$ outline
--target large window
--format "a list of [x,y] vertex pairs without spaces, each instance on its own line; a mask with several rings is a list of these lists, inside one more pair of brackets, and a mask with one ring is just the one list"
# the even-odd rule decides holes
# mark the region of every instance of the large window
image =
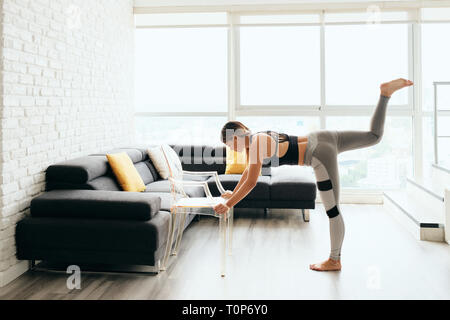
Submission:
[[240,30],[240,45],[241,105],[270,105],[274,106],[285,105],[320,105],[320,27],[245,27]]
[[154,145],[164,143],[180,145],[218,145],[220,142],[220,130],[227,120],[225,117],[187,117],[173,116],[167,117],[154,116],[150,117],[135,117],[136,137],[139,143],[145,145]]
[[254,132],[269,130],[272,130],[289,134],[300,136],[306,136],[309,132],[319,130],[320,128],[320,119],[317,117],[293,116],[273,116],[269,117],[265,116],[254,116],[248,117],[242,116],[237,119],[242,122]]
[[[409,117],[387,117],[383,137],[380,143],[370,147],[347,151],[342,153],[338,157],[342,188],[366,188],[370,189],[387,188],[399,188],[405,185],[406,177],[412,174],[412,119]],[[369,130],[370,124],[370,117],[363,117],[331,117],[327,118],[327,127],[331,130]]]
[[[423,77],[422,88],[422,99],[423,109],[427,111],[434,110],[435,99],[434,82],[450,82],[450,45],[449,41],[443,41],[439,35],[450,33],[450,23],[426,23],[422,25],[422,71]],[[439,113],[437,126],[437,133],[438,162],[443,165],[450,167],[450,134],[449,130],[450,126],[449,116],[445,116]],[[434,120],[431,115],[424,118],[425,128],[424,133],[425,147],[424,154],[425,164],[434,163],[435,159],[434,152]],[[437,93],[437,108],[440,110],[450,110],[450,86],[446,85],[440,85],[436,87]]]
[[[450,169],[450,116],[440,115],[437,122],[438,127],[436,132],[438,137],[437,141],[438,153],[438,163]],[[423,117],[423,144],[424,148],[423,152],[424,158],[425,168],[431,164],[435,162],[434,143],[434,118],[432,115]]]
[[443,165],[450,167],[450,116],[444,116],[442,115],[438,117],[437,129],[438,141],[437,139],[438,149],[438,162]]
[[424,116],[422,120],[422,126],[423,126],[422,130],[423,134],[422,136],[423,154],[423,158],[424,164],[423,168],[426,169],[430,164],[434,162],[434,125],[434,117],[431,115],[427,116]]
[[[431,23],[431,24],[422,24],[422,51],[423,61],[422,65],[423,81],[422,85],[423,89],[423,105],[425,110],[432,110],[434,107],[434,89],[433,82],[444,81],[450,81],[450,42],[443,39],[440,35],[450,35],[450,23]],[[448,94],[446,95],[443,91],[443,94],[439,93],[442,98],[450,100]],[[442,104],[440,108],[444,107],[446,104]],[[450,110],[450,103],[448,103],[449,108]]]
[[194,112],[227,111],[227,30],[223,28],[209,28],[153,29],[136,29],[136,77],[135,86],[136,112],[162,111],[167,112]]
[[[219,142],[220,129],[226,121],[226,114],[228,107],[228,81],[227,34],[226,28],[146,28],[136,30],[135,88],[136,112],[142,116],[136,117],[136,136],[140,143],[203,144],[214,144]],[[223,113],[223,116],[205,117],[201,115],[194,117],[179,117],[178,113],[206,113],[216,112]],[[164,114],[151,117],[146,114],[155,112]],[[174,117],[166,116],[172,113]]]
[[[389,80],[402,77],[408,78],[408,25],[404,24],[373,25],[334,25],[326,27],[326,51],[326,103],[332,105],[373,105],[378,97],[380,84]],[[408,105],[408,91],[404,90],[395,95],[390,102],[392,105]]]
[[[136,15],[136,134],[140,142],[150,144],[163,142],[177,144],[220,144],[219,135],[222,125],[228,120],[241,120],[254,131],[275,130],[302,136],[317,130],[369,130],[370,119],[380,94],[379,87],[381,83],[400,77],[415,80],[417,89],[409,88],[397,93],[390,99],[383,140],[373,147],[342,153],[338,158],[343,188],[379,189],[402,187],[407,176],[413,174],[413,160],[421,162],[418,152],[422,152],[426,162],[431,160],[434,151],[432,106],[434,102],[433,81],[450,81],[450,46],[443,36],[450,33],[450,10],[403,8],[381,8],[379,12],[362,9],[313,10],[306,12],[233,12],[152,14]],[[440,135],[448,135],[448,117],[440,119]],[[439,141],[442,155],[448,157],[450,139]],[[440,98],[444,108],[450,109],[450,93],[443,93]],[[422,101],[416,95],[422,91]],[[417,130],[422,136],[415,134],[412,129]],[[424,126],[412,126],[421,122]]]

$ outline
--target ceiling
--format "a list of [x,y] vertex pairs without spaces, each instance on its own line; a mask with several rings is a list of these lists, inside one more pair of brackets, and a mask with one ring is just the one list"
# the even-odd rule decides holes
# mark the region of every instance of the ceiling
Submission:
[[242,5],[262,5],[266,4],[271,5],[296,4],[328,3],[332,4],[345,3],[358,3],[381,2],[414,2],[416,1],[404,0],[386,0],[382,1],[364,0],[294,0],[134,0],[136,7],[155,7],[186,6],[219,6]]

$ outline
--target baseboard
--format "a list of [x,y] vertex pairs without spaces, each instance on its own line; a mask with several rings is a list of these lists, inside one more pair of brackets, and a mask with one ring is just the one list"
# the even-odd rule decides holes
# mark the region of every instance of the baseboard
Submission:
[[24,273],[29,270],[29,261],[27,260],[23,260],[25,261],[21,261],[15,265],[10,267],[10,268],[2,272],[0,272],[0,287],[4,287],[5,286],[20,276]]
[[[121,264],[113,265],[109,264],[105,265],[93,264],[79,264],[78,266],[82,273],[112,274],[121,274],[125,273],[136,274],[152,274],[156,275],[160,273],[161,268],[160,261],[157,261],[154,266],[138,265],[119,265]],[[68,263],[61,263],[41,262],[36,264],[34,270],[37,271],[52,272],[63,273],[67,273]]]

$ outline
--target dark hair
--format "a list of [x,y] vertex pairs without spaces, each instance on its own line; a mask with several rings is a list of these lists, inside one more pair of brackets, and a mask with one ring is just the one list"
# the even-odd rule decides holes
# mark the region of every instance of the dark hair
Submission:
[[[238,121],[228,121],[223,127],[221,131],[221,142],[226,143],[230,138],[236,134],[236,131],[243,131],[244,135],[243,136],[247,135],[251,133],[251,130],[246,126],[242,123]],[[230,134],[231,131],[231,136]]]
[[[240,130],[245,132],[242,136],[243,136],[247,135],[251,133],[251,130],[246,126],[242,123],[238,121],[228,121],[223,127],[221,133],[221,142],[226,143],[231,137],[235,135],[236,131]],[[281,142],[289,141],[288,135],[284,133],[278,133],[274,131],[270,130],[265,130],[267,131],[261,131],[269,135],[280,143]],[[233,133],[227,137],[227,131],[229,135],[230,130]]]

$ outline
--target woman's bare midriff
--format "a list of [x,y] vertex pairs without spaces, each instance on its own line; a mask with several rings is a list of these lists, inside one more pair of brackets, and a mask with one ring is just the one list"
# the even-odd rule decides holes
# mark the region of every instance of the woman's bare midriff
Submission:
[[302,137],[298,137],[299,158],[299,162],[298,164],[302,166],[304,165],[304,159],[306,148],[308,142],[308,138],[305,136],[300,136]]
[[[304,166],[304,155],[305,153],[308,140],[307,136],[298,136],[298,144],[299,156],[298,165]],[[289,143],[290,142],[286,141],[279,144],[279,158],[283,157],[286,153],[289,146]],[[281,149],[283,149],[283,151],[281,154]]]

